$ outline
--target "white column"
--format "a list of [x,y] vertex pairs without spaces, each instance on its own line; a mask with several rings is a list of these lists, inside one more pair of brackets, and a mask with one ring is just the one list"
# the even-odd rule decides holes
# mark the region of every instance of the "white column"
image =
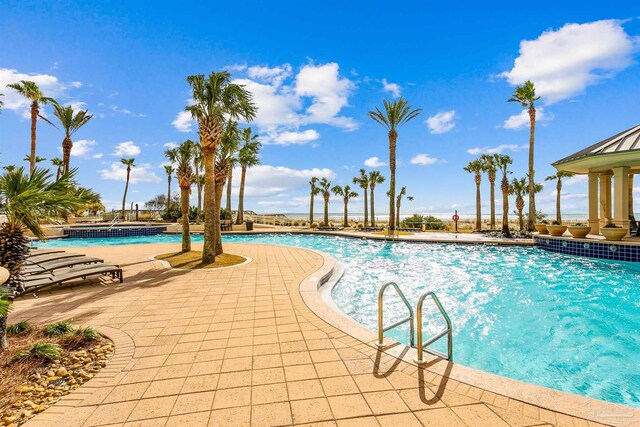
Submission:
[[588,217],[588,223],[591,228],[591,234],[599,234],[599,211],[598,202],[599,204],[598,195],[598,182],[599,174],[590,172],[588,175],[588,200],[589,204]]
[[629,167],[623,167],[613,168],[614,178],[614,223],[619,226],[629,228],[629,208],[628,203]]
[[612,220],[611,197],[611,176],[610,172],[604,172],[606,173],[601,173],[599,177],[600,181],[600,198],[599,202],[600,206],[600,228],[607,224],[608,221]]

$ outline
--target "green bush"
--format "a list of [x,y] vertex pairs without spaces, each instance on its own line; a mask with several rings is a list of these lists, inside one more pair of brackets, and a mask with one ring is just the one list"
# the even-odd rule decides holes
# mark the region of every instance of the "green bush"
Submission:
[[26,321],[20,321],[20,322],[7,326],[6,330],[7,334],[14,335],[16,335],[32,329],[32,324]]
[[74,336],[82,338],[83,340],[92,341],[97,340],[101,338],[101,335],[94,329],[90,327],[86,327],[82,328],[78,328],[73,331]]
[[446,226],[444,222],[440,219],[433,216],[425,216],[424,219],[425,225],[425,229],[428,230],[445,230]]
[[48,337],[60,336],[68,334],[73,332],[74,330],[70,322],[68,321],[61,321],[55,323],[48,326],[44,329],[44,335]]
[[22,351],[18,353],[14,356],[14,359],[30,358],[34,359],[38,359],[51,360],[59,358],[61,354],[61,347],[55,344],[50,343],[42,341],[34,343],[29,350]]

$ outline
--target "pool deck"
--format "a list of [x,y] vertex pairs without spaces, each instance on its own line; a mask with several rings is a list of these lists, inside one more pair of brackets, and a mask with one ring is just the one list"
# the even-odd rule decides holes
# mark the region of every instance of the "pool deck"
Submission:
[[[27,423],[28,426],[136,425],[155,426],[191,425],[232,426],[306,425],[325,426],[529,426],[549,425],[566,426],[640,425],[640,411],[532,386],[440,361],[431,361],[426,369],[408,362],[406,350],[394,345],[382,352],[373,345],[370,332],[329,308],[319,297],[318,283],[333,271],[334,261],[330,256],[299,248],[257,244],[225,244],[226,251],[252,258],[250,263],[225,269],[186,271],[166,268],[162,262],[150,260],[151,255],[176,250],[176,243],[82,248],[84,253],[120,264],[124,268],[125,283],[94,280],[17,299],[10,321],[50,322],[65,319],[96,327],[115,342],[115,356],[97,376]],[[525,403],[531,390],[540,394],[537,405]],[[475,386],[473,382],[486,382],[487,388]]]

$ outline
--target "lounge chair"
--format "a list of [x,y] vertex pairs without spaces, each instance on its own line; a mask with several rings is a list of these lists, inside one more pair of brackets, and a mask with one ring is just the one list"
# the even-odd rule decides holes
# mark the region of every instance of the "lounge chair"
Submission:
[[84,255],[76,253],[64,252],[57,253],[52,253],[40,255],[31,256],[26,259],[26,264],[38,264],[51,261],[69,258],[79,257],[83,257]]
[[66,258],[45,262],[29,264],[22,269],[22,273],[30,275],[33,274],[40,274],[53,271],[54,270],[67,267],[71,267],[84,264],[104,263],[104,260],[98,258],[84,257],[76,257]]
[[30,251],[31,256],[41,255],[66,252],[62,249],[50,248],[39,249],[41,248],[31,248]]
[[78,279],[85,279],[92,276],[110,275],[114,279],[119,279],[121,284],[123,280],[122,270],[119,266],[110,264],[95,264],[74,267],[58,272],[54,272],[27,276],[24,284],[25,292],[29,292],[55,285],[60,285],[71,280]]

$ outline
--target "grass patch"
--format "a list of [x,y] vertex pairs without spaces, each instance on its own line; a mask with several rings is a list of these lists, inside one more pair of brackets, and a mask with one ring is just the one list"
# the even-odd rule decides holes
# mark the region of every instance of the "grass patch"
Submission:
[[51,337],[62,336],[73,332],[73,327],[69,321],[60,321],[45,327],[44,332],[44,336]]
[[28,331],[32,328],[32,325],[27,321],[21,321],[14,324],[7,326],[6,330],[7,334],[12,335],[16,335]]
[[29,358],[39,360],[50,360],[57,359],[62,355],[62,350],[59,345],[42,341],[40,341],[35,343],[27,350],[22,351],[15,354],[14,359],[17,360],[25,358]]
[[225,267],[236,265],[245,262],[246,258],[236,255],[224,253],[215,257],[215,262],[211,263],[202,263],[202,251],[191,251],[187,253],[179,252],[162,254],[155,257],[157,259],[169,262],[173,268],[188,269],[209,269]]

